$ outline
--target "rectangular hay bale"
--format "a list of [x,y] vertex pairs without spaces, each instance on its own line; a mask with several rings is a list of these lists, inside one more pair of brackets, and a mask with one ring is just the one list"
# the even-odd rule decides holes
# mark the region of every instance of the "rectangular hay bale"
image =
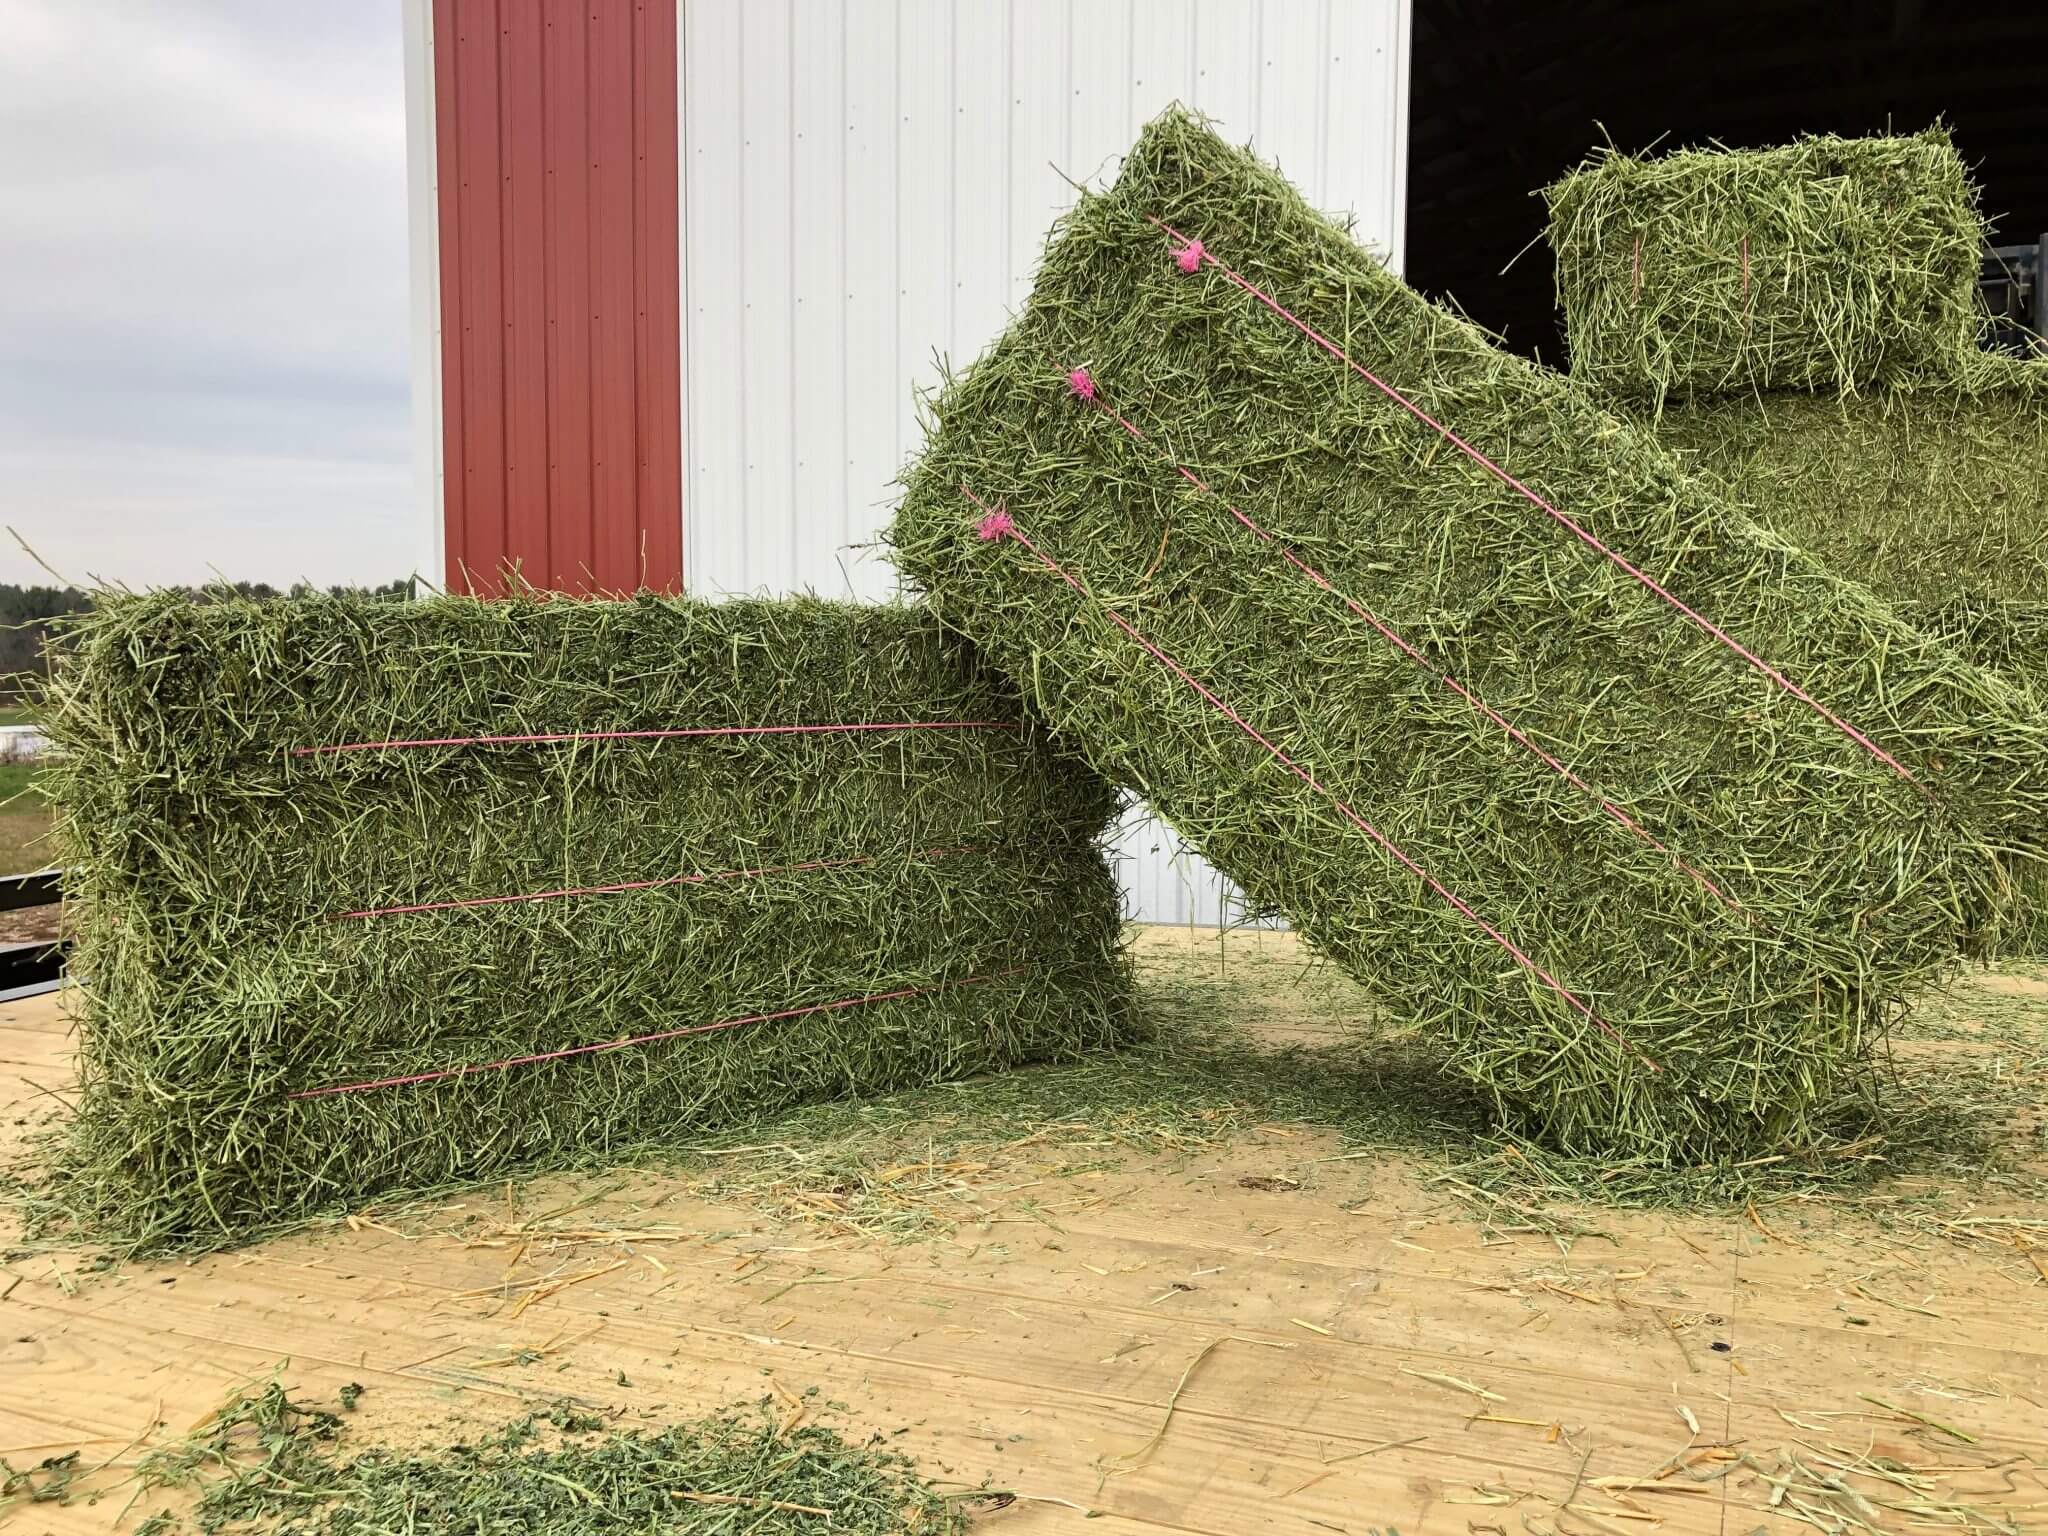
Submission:
[[60,650],[48,707],[80,991],[81,1102],[57,1182],[89,1225],[153,1246],[206,1243],[373,1195],[685,1143],[705,1127],[812,1099],[939,1081],[1116,1046],[1135,1027],[1117,889],[1098,839],[1116,809],[1116,793],[1021,715],[1014,693],[923,612],[822,602],[221,600],[103,595]]
[[[946,387],[891,535],[901,569],[1098,769],[1144,796],[1200,851],[1433,1040],[1511,1121],[1566,1147],[1660,1165],[1822,1142],[1861,1098],[1869,1055],[1902,998],[1993,937],[2013,894],[1993,848],[2041,846],[2048,809],[2048,723],[2029,699],[1732,509],[1572,381],[1500,351],[1476,327],[1420,298],[1264,165],[1177,110],[1149,125],[1109,191],[1085,196],[1054,234],[1026,309],[988,353]],[[1675,608],[1675,600],[1750,649],[1747,661]]]
[[1545,189],[1560,306],[1565,310],[1572,375],[1613,396],[1650,401],[1778,389],[1851,393],[1864,386],[1950,377],[1974,344],[1982,318],[1975,284],[1986,230],[1969,176],[1946,131],[1938,126],[1913,135],[1858,138],[1819,136],[1758,150],[1688,149],[1646,158],[1603,149]]

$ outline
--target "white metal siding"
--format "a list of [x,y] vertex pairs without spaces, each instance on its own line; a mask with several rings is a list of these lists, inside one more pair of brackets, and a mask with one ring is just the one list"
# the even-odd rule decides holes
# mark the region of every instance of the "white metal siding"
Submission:
[[438,178],[431,0],[404,0],[401,8],[407,118],[411,406],[415,492],[424,511],[416,573],[438,585],[446,568],[443,499],[440,286],[438,222]]
[[[1144,122],[1178,99],[1277,162],[1320,207],[1353,212],[1360,236],[1399,263],[1404,222],[1409,0],[688,0],[680,40],[685,579],[693,594],[804,590],[876,600],[896,587],[876,542],[894,495],[893,479],[921,442],[914,397],[937,382],[941,354],[962,368],[997,334],[1026,295],[1047,229],[1075,196],[1061,175],[1106,182]],[[1121,840],[1133,913],[1151,920],[1218,923],[1230,913],[1224,884],[1157,823],[1132,820]]]

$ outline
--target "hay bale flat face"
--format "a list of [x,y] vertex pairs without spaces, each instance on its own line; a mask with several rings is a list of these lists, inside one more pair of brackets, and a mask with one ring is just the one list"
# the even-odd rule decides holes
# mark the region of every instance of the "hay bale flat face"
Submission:
[[1806,394],[1779,394],[1700,402],[1640,417],[1690,470],[1716,482],[1741,510],[1893,601],[1938,605],[1961,599],[2048,604],[2048,365],[1986,357],[1971,386],[1873,392],[1847,401]]
[[1741,511],[1874,590],[1913,621],[2040,696],[2048,697],[2048,365],[1985,356],[1954,387],[1875,392],[1846,401],[1806,394],[1779,394],[1700,402],[1636,416],[1693,473],[1710,483]]
[[1150,126],[1109,192],[1085,198],[1055,236],[1024,314],[982,360],[948,386],[892,535],[900,565],[1100,770],[1146,796],[1195,846],[1433,1038],[1512,1117],[1565,1145],[1657,1161],[1784,1145],[1820,1134],[1828,1106],[1850,1090],[1890,1005],[1994,927],[2008,889],[1985,844],[2039,844],[2048,800],[2042,719],[2028,700],[1684,479],[1657,446],[1563,378],[1498,351],[1476,329],[1411,292],[1258,162],[1177,112]]
[[[2040,699],[2048,699],[2048,366],[1985,356],[1972,363],[1967,381],[1950,387],[1875,392],[1845,400],[1800,393],[1701,401],[1640,416],[1689,469],[1718,486],[1739,509],[1892,601],[1902,614],[1985,667],[2002,671]],[[2026,882],[2034,893],[2035,919],[2008,936],[2002,955],[2033,959],[2048,949],[2048,874],[2035,873]]]
[[49,701],[69,903],[79,935],[82,1101],[67,1162],[88,1221],[153,1245],[217,1241],[342,1201],[679,1143],[703,1127],[806,1100],[941,1080],[1112,1047],[1133,1027],[1116,886],[1096,840],[1116,808],[1114,791],[1022,718],[1014,694],[922,613],[816,602],[191,600],[104,597],[62,654]]
[[1980,317],[1975,284],[1986,231],[1968,175],[1944,129],[1914,135],[1855,139],[1823,136],[1756,151],[1687,150],[1649,159],[1603,150],[1546,189],[1559,300],[1566,314],[1573,376],[1617,396],[1653,402],[1771,388],[1850,393],[1863,386],[1950,377],[1974,345]]

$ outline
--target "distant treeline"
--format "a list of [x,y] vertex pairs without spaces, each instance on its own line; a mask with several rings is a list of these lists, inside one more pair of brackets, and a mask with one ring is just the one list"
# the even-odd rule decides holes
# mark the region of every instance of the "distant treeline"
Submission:
[[[55,621],[90,609],[91,595],[71,587],[26,586],[0,582],[0,696],[18,693],[25,673],[40,676],[45,672],[45,645]],[[308,595],[321,589],[307,582],[282,590],[261,581],[211,585],[202,589],[186,589],[197,599],[226,594],[255,599]],[[404,600],[411,595],[411,582],[401,579],[373,587],[331,586],[323,589],[334,596],[355,594]]]
[[23,587],[11,584],[0,584],[0,694],[16,692],[21,672],[43,672],[43,651],[51,621],[81,611],[89,605],[88,597],[75,589],[40,586]]

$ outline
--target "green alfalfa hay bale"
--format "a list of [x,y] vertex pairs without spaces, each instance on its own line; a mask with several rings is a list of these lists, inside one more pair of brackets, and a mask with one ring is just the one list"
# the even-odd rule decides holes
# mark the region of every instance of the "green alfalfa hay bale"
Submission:
[[[1901,613],[1986,667],[2000,670],[2048,702],[2048,364],[1984,356],[1956,383],[1874,391],[1849,399],[1791,392],[1696,401],[1639,414],[1688,469],[1713,482],[1743,511],[1896,604]],[[2048,871],[2022,871],[2037,914],[2009,935],[2000,954],[2034,958],[2048,945]]]
[[[1939,602],[1901,603],[1901,610],[1924,628],[1987,667],[1999,668],[2048,706],[2048,600],[1966,596]],[[1990,958],[2038,963],[2048,959],[2048,863],[2037,859],[2016,864],[2015,873],[2023,898],[2023,912],[2007,927]]]
[[1850,400],[1808,393],[1755,394],[1633,412],[1691,470],[1714,481],[1739,508],[1891,601],[1940,606],[1956,600],[2048,603],[2048,364],[1985,356],[1973,365],[1968,378],[1940,386],[1871,391]]
[[1849,394],[1866,386],[1951,378],[1973,347],[1982,319],[1975,286],[1986,230],[1966,168],[1943,127],[1911,135],[1858,138],[1816,136],[1761,150],[1691,149],[1650,157],[1603,148],[1544,190],[1573,377],[1611,395],[1650,402],[1775,388]]
[[[920,611],[814,601],[244,600],[102,594],[63,640],[45,707],[77,954],[81,1103],[51,1189],[93,1230],[151,1246],[207,1244],[372,1196],[686,1142],[703,1127],[810,1099],[948,1079],[1115,1046],[1133,1027],[1117,892],[1099,843],[1117,796],[1021,715],[1014,693]],[[395,749],[294,757],[292,747],[414,738],[920,720],[1000,722],[993,728]],[[298,1091],[490,1061],[880,993],[925,988],[918,996],[412,1086],[294,1100]],[[337,921],[366,909],[822,862],[867,862],[606,894]]]
[[[1024,314],[968,373],[949,381],[891,536],[903,571],[1098,769],[1146,797],[1192,844],[1421,1030],[1512,1119],[1564,1146],[1658,1164],[1777,1149],[1818,1139],[1904,997],[1995,934],[2011,885],[1989,848],[2040,846],[2048,804],[2048,730],[2030,701],[1684,478],[1670,457],[1566,379],[1497,350],[1479,330],[1410,291],[1264,165],[1177,110],[1148,127],[1110,191],[1085,197],[1054,235]],[[1727,653],[1522,498],[1208,268],[1183,276],[1155,217],[1185,231],[1749,644],[1905,760],[1918,789]],[[1226,496],[1734,895],[1733,913],[1230,518]],[[1603,1034],[1115,626],[1113,607],[1597,1010],[1630,1044]],[[997,507],[1087,589],[1081,597],[1012,539],[982,540],[963,484]],[[1069,393],[1068,370],[1081,364],[1147,443]],[[1176,458],[1221,492],[1210,497],[1178,476]]]

